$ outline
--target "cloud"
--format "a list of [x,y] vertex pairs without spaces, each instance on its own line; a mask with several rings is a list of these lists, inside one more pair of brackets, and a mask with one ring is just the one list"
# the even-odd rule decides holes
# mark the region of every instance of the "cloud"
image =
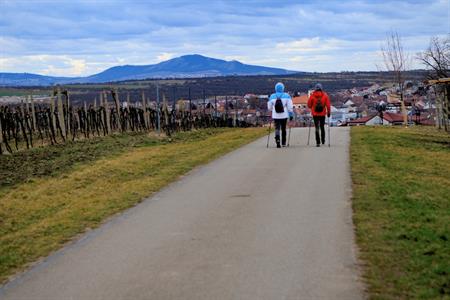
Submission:
[[3,69],[8,69],[14,67],[25,68],[27,73],[37,73],[45,75],[62,76],[67,76],[68,72],[72,76],[81,76],[89,72],[97,72],[103,69],[102,67],[95,67],[95,65],[87,63],[85,59],[78,59],[63,55],[31,55],[27,56],[23,56],[10,58],[0,58],[0,67]]
[[157,56],[157,60],[160,62],[161,61],[169,60],[169,59],[173,58],[173,54],[171,53],[164,52]]
[[325,40],[318,37],[312,38],[303,38],[299,40],[288,42],[284,42],[276,44],[276,48],[280,51],[285,53],[298,52],[320,52],[336,50],[344,48],[345,41],[341,41],[336,39],[331,39]]
[[[302,70],[306,67],[312,70],[335,71],[347,64],[349,68],[375,69],[373,59],[388,31],[395,30],[403,37],[407,51],[416,52],[427,48],[430,36],[447,34],[450,20],[448,0],[371,1],[360,0],[316,2],[312,0],[298,1],[292,0],[204,1],[197,0],[185,1],[178,0],[164,1],[117,0],[99,1],[80,0],[59,2],[56,6],[54,1],[1,0],[0,21],[0,71],[49,73],[54,71],[59,75],[74,76],[87,75],[118,64],[151,64],[184,54],[197,53],[218,58],[235,59],[248,63]],[[30,59],[45,56],[46,60]],[[357,58],[358,64],[354,61],[344,61]]]

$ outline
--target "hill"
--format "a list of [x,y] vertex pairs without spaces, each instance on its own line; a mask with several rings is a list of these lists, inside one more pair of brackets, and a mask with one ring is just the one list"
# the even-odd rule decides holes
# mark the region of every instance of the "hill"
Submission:
[[45,86],[57,84],[80,83],[98,83],[157,78],[181,78],[204,77],[212,77],[236,75],[286,75],[296,73],[296,72],[278,68],[274,68],[244,64],[236,60],[228,61],[207,57],[195,54],[193,55],[187,55],[171,59],[157,64],[149,65],[132,65],[116,66],[108,69],[100,73],[85,77],[72,78],[56,77],[25,73],[0,73],[0,85],[5,86]]
[[71,78],[63,77],[58,77],[41,75],[28,73],[0,73],[0,86],[44,86],[53,85],[60,82],[67,82],[71,80]]

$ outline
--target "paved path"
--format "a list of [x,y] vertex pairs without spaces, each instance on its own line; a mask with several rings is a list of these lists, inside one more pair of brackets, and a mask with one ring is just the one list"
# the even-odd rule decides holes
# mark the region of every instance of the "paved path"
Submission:
[[266,139],[261,139],[196,170],[141,204],[90,233],[77,242],[56,253],[0,290],[0,299],[205,299],[359,299],[364,297],[357,273],[351,216],[349,163],[348,156],[349,130],[345,128],[332,128],[332,147],[306,147],[307,129],[292,130],[291,147],[283,149],[265,148]]

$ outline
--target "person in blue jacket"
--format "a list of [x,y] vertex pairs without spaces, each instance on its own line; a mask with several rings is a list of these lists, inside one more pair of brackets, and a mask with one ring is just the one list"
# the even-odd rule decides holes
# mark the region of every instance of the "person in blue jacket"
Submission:
[[[289,94],[284,92],[285,87],[283,83],[279,82],[275,85],[275,92],[270,97],[267,104],[268,110],[272,112],[272,118],[275,124],[275,140],[278,148],[285,147],[286,145],[286,126],[288,117],[291,121],[293,118],[293,105],[292,100]],[[281,145],[280,144],[280,128],[281,130]]]

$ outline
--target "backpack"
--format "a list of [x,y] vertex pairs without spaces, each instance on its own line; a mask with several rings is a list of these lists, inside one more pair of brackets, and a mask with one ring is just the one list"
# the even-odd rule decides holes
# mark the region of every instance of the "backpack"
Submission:
[[284,108],[281,98],[278,97],[275,102],[275,109],[276,113],[282,113],[284,112]]
[[324,106],[322,102],[322,96],[315,98],[317,99],[314,109],[315,112],[319,112],[319,113],[323,111],[324,110]]

